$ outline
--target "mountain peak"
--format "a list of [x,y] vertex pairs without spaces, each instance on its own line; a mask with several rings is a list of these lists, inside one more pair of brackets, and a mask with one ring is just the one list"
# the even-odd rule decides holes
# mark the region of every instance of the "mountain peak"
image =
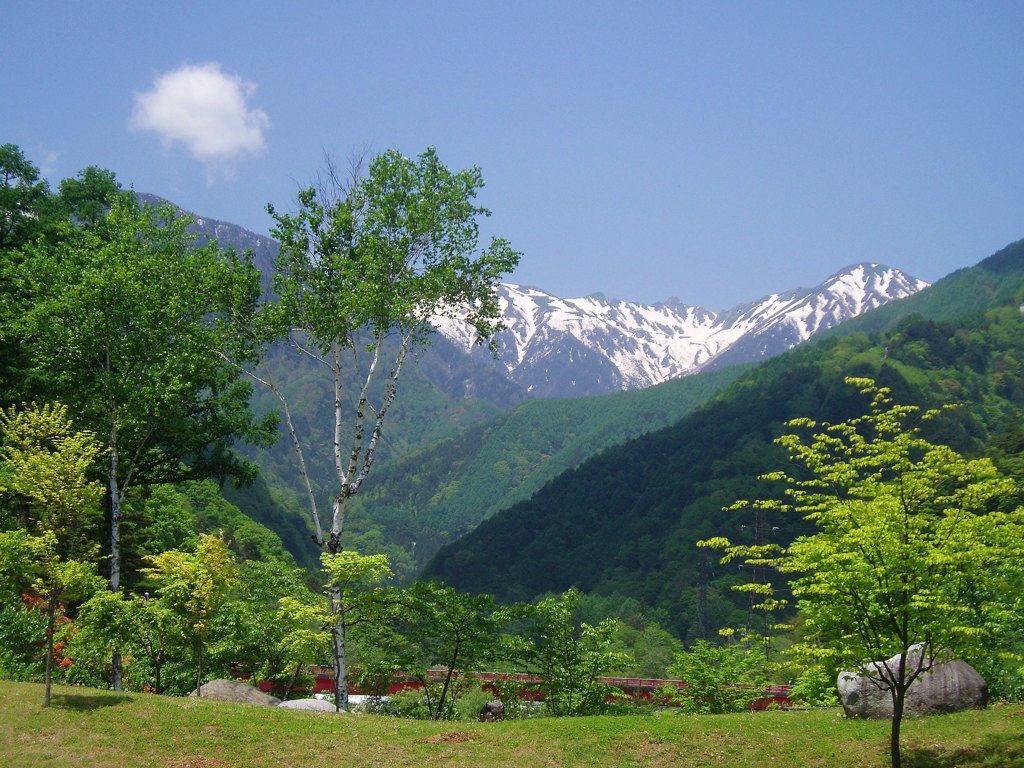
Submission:
[[[534,396],[579,396],[646,387],[675,377],[735,363],[761,359],[780,353],[818,332],[878,306],[921,290],[928,284],[891,267],[874,262],[861,262],[837,271],[817,286],[772,294],[720,313],[686,305],[674,297],[653,305],[610,299],[600,292],[576,299],[562,299],[538,289],[506,283],[498,287],[499,304],[506,329],[497,336],[498,358],[508,377]],[[439,317],[435,328],[457,345],[474,354],[472,340],[459,321]]]
[[[509,283],[498,286],[499,307],[505,328],[497,337],[498,361],[477,345],[473,334],[457,319],[438,317],[434,327],[456,347],[476,358],[478,363],[535,397],[583,396],[646,387],[669,379],[735,363],[762,359],[782,352],[814,334],[878,306],[921,290],[927,284],[891,267],[866,260],[833,273],[818,286],[773,294],[721,313],[685,304],[674,296],[652,305],[609,298],[600,292],[576,299],[563,299],[536,287]],[[192,229],[204,237],[212,237],[222,245],[252,250],[266,289],[278,246],[272,239],[214,219],[196,217]],[[1020,242],[992,259],[1019,258]],[[140,194],[142,202],[162,202],[155,196]]]

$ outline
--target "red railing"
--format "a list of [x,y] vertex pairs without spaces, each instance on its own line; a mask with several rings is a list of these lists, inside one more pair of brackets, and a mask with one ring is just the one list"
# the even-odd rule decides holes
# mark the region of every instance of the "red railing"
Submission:
[[[683,690],[688,686],[684,681],[650,678],[618,677],[601,677],[598,681],[618,688],[633,698],[646,701],[653,701],[661,688],[668,686]],[[520,683],[518,694],[521,699],[535,701],[544,700],[540,688],[541,678],[531,673],[478,672],[473,674],[473,678],[481,683],[481,688],[497,694],[498,690],[495,684],[504,681]],[[772,685],[764,688],[761,696],[752,703],[750,709],[756,711],[775,706],[788,707],[794,705],[789,696],[791,689],[790,685]],[[330,667],[308,667],[305,673],[314,677],[312,693],[334,693],[334,673]],[[386,689],[387,695],[420,688],[424,685],[410,676],[396,675]],[[445,670],[432,669],[427,672],[432,683],[444,681]],[[372,693],[350,681],[348,688],[350,693],[366,695]],[[238,672],[233,664],[234,677],[249,680],[250,674]],[[258,687],[268,693],[272,687],[270,682],[264,681]],[[660,702],[671,706],[671,702],[662,698]]]

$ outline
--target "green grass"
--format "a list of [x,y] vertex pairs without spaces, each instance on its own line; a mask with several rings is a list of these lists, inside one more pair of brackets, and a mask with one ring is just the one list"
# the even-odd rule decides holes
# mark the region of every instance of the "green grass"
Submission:
[[[837,710],[753,713],[715,716],[662,715],[529,720],[490,724],[421,722],[366,715],[334,715],[56,686],[52,708],[41,709],[41,685],[0,681],[0,766],[59,766],[209,768],[282,765],[296,768],[331,765],[368,766],[517,766],[666,766],[861,768],[886,766],[887,722],[845,720]],[[1024,765],[1024,706],[1014,705],[911,721],[904,726],[906,768],[1010,768]]]

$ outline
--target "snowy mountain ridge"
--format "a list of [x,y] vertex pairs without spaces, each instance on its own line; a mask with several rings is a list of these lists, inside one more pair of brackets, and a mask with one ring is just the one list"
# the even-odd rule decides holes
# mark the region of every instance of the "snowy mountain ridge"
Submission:
[[[896,269],[868,261],[840,270],[815,287],[773,294],[719,313],[671,299],[652,305],[610,299],[601,294],[565,300],[536,288],[504,283],[497,289],[506,329],[497,338],[499,361],[475,345],[463,322],[438,317],[433,325],[447,341],[436,345],[429,379],[448,393],[496,398],[496,402],[514,402],[524,397],[584,396],[645,387],[676,377],[731,364],[763,359],[780,353],[820,331],[868,310],[919,291],[928,285]],[[194,216],[191,231],[240,250],[250,249],[268,292],[278,244],[272,239],[212,218]],[[142,202],[160,203],[162,198],[139,193]]]
[[[646,387],[679,376],[734,363],[761,359],[780,353],[820,331],[886,303],[922,290],[928,284],[893,268],[875,263],[861,263],[836,272],[818,286],[774,294],[720,313],[685,305],[675,299],[652,305],[609,299],[601,294],[564,300],[536,288],[509,284],[499,286],[499,304],[506,328],[497,336],[498,358],[508,377],[534,396],[575,396]],[[480,355],[464,325],[456,320],[438,318],[435,328],[461,349]]]

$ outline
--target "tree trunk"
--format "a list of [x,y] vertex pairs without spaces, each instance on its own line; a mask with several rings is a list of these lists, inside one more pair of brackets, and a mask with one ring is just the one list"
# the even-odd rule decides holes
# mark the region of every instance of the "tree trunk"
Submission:
[[283,695],[283,700],[287,701],[294,687],[297,677],[303,666],[303,662],[298,662],[295,667]]
[[[332,614],[337,617],[332,632],[332,648],[334,660],[335,705],[337,711],[346,711],[348,707],[347,670],[345,640],[346,629],[344,617],[342,611],[342,597],[340,588],[336,585],[332,585],[329,590],[330,607]],[[336,541],[333,536],[331,541]]]
[[444,716],[444,709],[455,668],[458,662],[459,643],[457,642],[448,667],[438,704],[438,710],[436,720],[441,720]]
[[[121,503],[118,485],[118,450],[116,425],[111,430],[109,443],[110,455],[110,462],[108,480],[109,499],[111,510],[111,531],[110,574],[109,584],[112,592],[118,592],[120,588],[120,543]],[[123,691],[123,673],[121,653],[119,648],[115,648],[112,655],[112,686],[115,691]]]
[[426,699],[429,715],[431,720],[438,720],[434,706],[431,691],[431,681],[428,669],[421,677],[423,685],[424,694]]
[[905,702],[906,691],[901,689],[896,689],[893,704],[893,714],[891,726],[890,745],[891,762],[892,768],[901,768],[900,734]]
[[112,676],[112,691],[123,691],[123,666],[121,654],[119,649],[115,649],[112,654],[111,662]]
[[197,698],[201,696],[202,661],[202,642],[200,641],[197,645],[197,666],[196,689],[196,694]]
[[[335,687],[335,705],[337,711],[347,711],[349,706],[347,685],[346,630],[341,587],[333,583],[329,590],[331,614],[337,617],[332,632],[332,644],[334,659]],[[326,544],[326,549],[329,554],[336,555],[342,551],[341,536],[343,528],[347,495],[345,491],[346,486],[342,482],[342,490],[335,499],[333,506],[331,534]]]
[[[890,739],[890,751],[892,768],[901,768],[900,732],[905,707],[906,697],[910,684],[907,680],[907,668],[908,650],[904,650],[899,656],[898,665],[894,675],[887,664],[883,664],[886,670],[888,679],[892,682],[890,690],[893,704]],[[906,638],[906,616],[904,616],[904,649],[910,648]]]
[[44,697],[42,706],[46,708],[50,706],[51,696],[51,675],[53,655],[53,648],[54,644],[53,640],[55,621],[56,602],[52,597],[49,601],[49,605],[47,613],[47,626],[46,633],[47,649],[45,663],[44,686]]

